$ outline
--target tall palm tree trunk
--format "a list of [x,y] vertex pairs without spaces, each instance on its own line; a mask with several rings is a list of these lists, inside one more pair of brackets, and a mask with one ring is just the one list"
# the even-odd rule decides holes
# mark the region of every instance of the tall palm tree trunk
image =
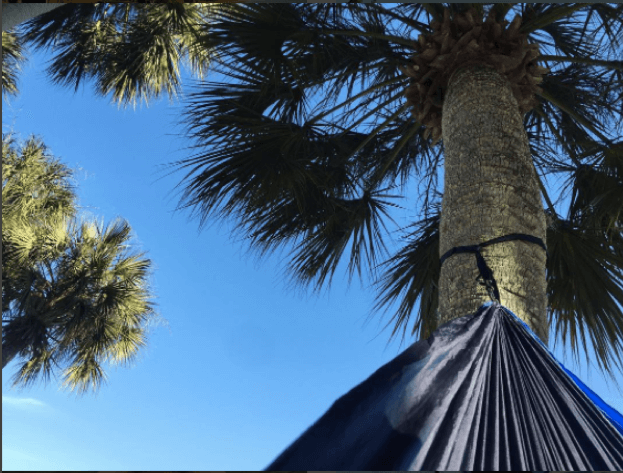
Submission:
[[[508,82],[491,66],[471,63],[458,68],[450,78],[443,106],[442,121],[443,139],[445,150],[445,183],[440,224],[440,256],[456,246],[476,245],[492,239],[514,233],[521,233],[534,236],[546,242],[546,221],[537,177],[518,105]],[[482,248],[481,253],[494,276],[499,290],[501,304],[508,308],[526,323],[547,346],[549,330],[546,309],[546,253],[540,245],[520,240],[499,242]],[[474,253],[459,253],[451,256],[442,264],[439,282],[439,306],[440,324],[476,311],[483,303],[490,300],[487,289],[476,281],[479,273]]]

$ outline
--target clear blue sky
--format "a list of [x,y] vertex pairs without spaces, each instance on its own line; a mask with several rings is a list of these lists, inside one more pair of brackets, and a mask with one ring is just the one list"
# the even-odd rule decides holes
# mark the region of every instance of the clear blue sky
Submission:
[[[169,323],[153,328],[148,347],[133,368],[107,368],[108,382],[99,392],[78,398],[60,389],[57,381],[22,390],[9,388],[17,363],[10,363],[3,372],[2,421],[3,470],[262,470],[340,397],[416,341],[408,338],[401,347],[399,337],[385,348],[392,326],[382,331],[391,314],[378,313],[370,323],[364,323],[376,299],[369,279],[362,284],[355,278],[348,289],[346,263],[339,267],[330,290],[319,296],[288,293],[282,262],[292,247],[259,261],[231,236],[232,222],[218,223],[198,234],[198,219],[188,220],[190,211],[172,213],[179,200],[174,187],[184,175],[180,172],[165,177],[158,166],[189,156],[188,141],[173,135],[183,131],[176,123],[182,112],[182,101],[171,105],[166,97],[147,106],[118,110],[108,99],[95,96],[90,81],[74,93],[72,88],[53,85],[46,77],[44,62],[52,56],[31,51],[19,81],[20,96],[3,103],[3,132],[13,129],[23,141],[32,133],[40,135],[53,154],[76,171],[79,201],[88,217],[102,219],[106,224],[118,217],[126,218],[135,232],[135,251],[147,251],[154,265],[152,284],[159,312]],[[564,353],[559,342],[552,353],[610,405],[623,412],[621,395],[594,366],[587,366],[580,348],[580,366],[573,363],[569,346]],[[411,198],[395,202],[407,208],[391,213],[400,227],[412,222],[417,215],[417,181],[413,181]],[[402,245],[397,232],[387,246],[392,256]],[[183,85],[190,84],[188,70],[183,71]],[[618,372],[617,381],[623,388],[623,376]]]

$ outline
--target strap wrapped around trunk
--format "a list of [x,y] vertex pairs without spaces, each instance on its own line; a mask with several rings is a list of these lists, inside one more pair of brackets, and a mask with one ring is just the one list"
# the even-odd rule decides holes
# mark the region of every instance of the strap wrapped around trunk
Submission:
[[490,297],[494,301],[500,303],[500,297],[498,288],[491,269],[487,265],[480,251],[482,247],[501,242],[513,240],[523,240],[540,245],[546,252],[547,256],[549,257],[546,246],[540,238],[525,234],[514,233],[505,236],[492,239],[478,245],[454,247],[445,253],[440,260],[440,264],[443,265],[444,261],[451,256],[458,253],[472,252],[476,254],[477,265],[481,275],[476,280],[481,280],[480,284],[485,286]]

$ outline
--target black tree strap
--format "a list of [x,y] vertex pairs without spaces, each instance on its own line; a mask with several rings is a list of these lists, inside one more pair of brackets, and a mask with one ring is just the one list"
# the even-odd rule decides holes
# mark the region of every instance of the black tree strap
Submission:
[[491,299],[499,303],[500,299],[499,291],[491,269],[489,268],[480,252],[480,248],[496,243],[513,240],[523,240],[540,245],[546,252],[547,257],[549,257],[546,246],[541,239],[530,235],[514,233],[487,241],[478,245],[454,247],[445,253],[440,260],[440,265],[443,265],[444,261],[451,256],[458,253],[472,252],[476,254],[477,265],[480,273],[476,280],[481,280],[480,284],[486,287],[488,293]]

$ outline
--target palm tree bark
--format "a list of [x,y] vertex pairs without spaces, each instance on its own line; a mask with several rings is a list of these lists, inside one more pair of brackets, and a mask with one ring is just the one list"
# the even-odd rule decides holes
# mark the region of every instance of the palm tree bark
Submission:
[[65,3],[26,3],[14,4],[2,3],[2,31],[7,31],[19,24],[30,19],[48,12],[54,9],[65,5]]
[[[528,234],[546,241],[546,220],[536,173],[529,148],[528,138],[523,126],[523,118],[509,84],[493,67],[479,64],[469,64],[458,68],[450,78],[443,106],[442,121],[443,139],[445,150],[445,183],[440,224],[440,256],[456,246],[476,245],[491,239],[514,233]],[[547,318],[546,254],[542,247],[526,241],[514,240],[495,244],[482,248],[481,253],[494,275],[500,294],[500,302],[524,321],[547,346],[549,330]],[[439,281],[439,324],[474,312],[490,298],[485,288],[475,280],[479,275],[475,254],[459,253],[448,258],[442,265]]]

